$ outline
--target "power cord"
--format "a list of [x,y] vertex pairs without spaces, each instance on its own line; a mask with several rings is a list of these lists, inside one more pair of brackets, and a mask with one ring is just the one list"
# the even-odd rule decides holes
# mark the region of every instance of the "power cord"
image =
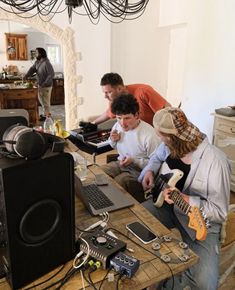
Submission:
[[44,284],[52,279],[56,276],[64,269],[65,265],[65,263],[57,272],[47,279],[37,284],[30,287],[23,289],[25,290],[29,290],[41,285]]
[[[126,235],[124,234],[120,231],[114,228],[108,228],[107,231],[110,230],[118,232],[120,234],[131,241],[132,242],[146,251],[150,253],[156,257],[159,258],[156,254],[156,253],[153,252],[144,247],[140,244],[137,242],[136,242]],[[167,262],[166,262],[162,260],[160,261],[165,263],[165,264],[168,268],[171,274],[172,280],[172,289],[174,289],[174,275],[171,268],[170,267]]]
[[86,266],[87,264],[88,268],[89,266],[87,275],[88,277],[85,276],[85,272],[83,270],[84,278],[88,284],[96,290],[98,290],[95,285],[93,281],[92,282],[91,274],[101,267],[101,262],[99,261],[95,261],[92,259],[91,259],[87,262]]
[[119,273],[116,283],[116,290],[118,290],[119,286],[119,282],[124,275],[125,275],[125,271],[123,271]]
[[100,285],[98,289],[99,290],[101,290],[101,288],[106,278],[109,274],[112,269],[111,267],[107,272],[102,280]]

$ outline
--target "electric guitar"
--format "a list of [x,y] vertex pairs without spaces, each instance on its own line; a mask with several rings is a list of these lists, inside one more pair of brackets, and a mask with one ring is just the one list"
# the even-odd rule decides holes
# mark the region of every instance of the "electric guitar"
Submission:
[[[174,188],[170,194],[170,198],[174,201],[174,204],[180,208],[184,213],[188,215],[189,219],[189,223],[188,226],[196,231],[196,240],[205,240],[207,233],[207,227],[205,221],[199,208],[195,206],[190,206],[183,198],[180,193],[179,189]],[[145,193],[145,199],[152,195],[154,205],[157,207],[161,207],[163,205],[164,199],[162,192],[165,188],[175,187],[175,185],[183,176],[183,172],[177,169],[171,170],[171,172],[164,174],[160,174],[156,177],[154,187],[150,191]]]

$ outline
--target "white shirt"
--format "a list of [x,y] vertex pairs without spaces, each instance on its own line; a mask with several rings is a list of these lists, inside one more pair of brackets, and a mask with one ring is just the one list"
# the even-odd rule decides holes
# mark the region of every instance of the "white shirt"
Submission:
[[122,136],[118,142],[113,142],[110,137],[109,139],[110,146],[117,149],[119,155],[118,160],[122,160],[126,157],[130,157],[133,159],[133,163],[142,169],[147,165],[150,156],[156,148],[161,142],[154,129],[152,126],[145,122],[140,120],[140,122],[136,128],[128,131],[124,131],[118,122],[115,123],[112,130],[116,130]]

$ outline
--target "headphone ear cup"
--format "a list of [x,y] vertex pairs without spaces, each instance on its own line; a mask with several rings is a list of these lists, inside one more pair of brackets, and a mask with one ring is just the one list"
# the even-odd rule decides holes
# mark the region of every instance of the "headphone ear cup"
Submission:
[[52,152],[64,152],[65,141],[64,139],[50,134],[44,133],[38,132],[40,131],[35,131],[31,128],[22,125],[16,124],[6,130],[3,135],[3,140],[12,141],[13,144],[5,142],[5,146],[9,153],[16,153],[20,157],[28,159],[35,159],[39,158],[45,154],[48,149],[51,149]]
[[13,145],[15,152],[21,157],[28,159],[35,159],[39,158],[44,155],[48,148],[48,144],[46,138],[44,138],[43,134],[37,131],[34,131],[28,128],[30,130],[26,130],[19,132],[15,139],[16,139],[16,144]]
[[[15,138],[18,132],[22,130],[23,129],[27,128],[28,130],[28,127],[22,125],[16,124],[15,124],[6,129],[6,130],[3,135],[3,140],[14,141],[16,141]],[[6,141],[5,146],[8,152],[12,153],[16,153],[15,152],[13,144],[7,143]]]

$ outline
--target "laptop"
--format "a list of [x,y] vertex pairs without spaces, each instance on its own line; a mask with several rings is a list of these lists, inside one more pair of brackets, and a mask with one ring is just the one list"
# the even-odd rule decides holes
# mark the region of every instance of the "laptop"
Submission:
[[134,202],[132,198],[122,192],[119,188],[114,185],[110,183],[103,185],[99,186],[94,183],[87,185],[83,185],[79,177],[75,173],[75,192],[79,198],[83,203],[90,213],[95,216],[101,214],[105,212],[109,212],[128,207],[133,206]]

